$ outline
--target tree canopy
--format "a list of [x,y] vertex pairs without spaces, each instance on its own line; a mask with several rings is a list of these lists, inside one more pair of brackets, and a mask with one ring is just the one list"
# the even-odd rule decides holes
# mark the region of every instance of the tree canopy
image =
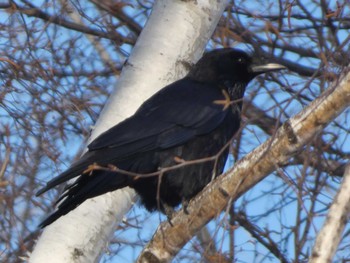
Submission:
[[[33,198],[38,187],[68,167],[83,151],[82,144],[89,134],[100,112],[152,10],[153,1],[35,1],[18,0],[0,3],[0,43],[1,47],[0,64],[0,196],[1,226],[0,257],[6,262],[15,262],[32,250],[38,235],[37,224],[52,208],[61,188],[42,198]],[[275,134],[285,121],[306,107],[338,80],[341,74],[348,71],[350,59],[350,10],[347,1],[241,1],[230,1],[207,47],[208,50],[221,47],[238,47],[264,60],[273,60],[288,67],[288,71],[258,78],[249,85],[245,97],[241,129],[232,146],[228,167]],[[277,167],[269,176],[230,205],[191,240],[176,258],[179,262],[205,260],[216,263],[220,260],[243,262],[248,258],[255,262],[306,262],[310,256],[314,241],[338,188],[350,155],[349,128],[349,110],[347,109],[291,158]],[[108,246],[103,261],[130,262],[135,260],[163,217],[157,214],[150,214],[135,207],[126,216],[124,222],[120,224]],[[349,260],[349,235],[347,226],[334,259],[338,262]]]

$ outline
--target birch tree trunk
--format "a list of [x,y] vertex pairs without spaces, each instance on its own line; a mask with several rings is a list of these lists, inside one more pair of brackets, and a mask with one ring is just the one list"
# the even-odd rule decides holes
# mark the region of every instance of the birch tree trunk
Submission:
[[[124,67],[118,83],[103,110],[90,137],[90,141],[106,130],[134,113],[139,105],[152,94],[170,82],[183,76],[186,72],[188,63],[193,63],[199,58],[212,34],[221,15],[226,5],[226,1],[206,0],[188,1],[160,0],[155,3],[152,13],[135,46],[130,57]],[[134,190],[127,188],[88,200],[67,215],[62,217],[51,225],[45,228],[28,260],[36,263],[45,262],[97,262],[103,249],[114,231],[116,225],[120,222],[124,215],[130,208],[135,198]]]

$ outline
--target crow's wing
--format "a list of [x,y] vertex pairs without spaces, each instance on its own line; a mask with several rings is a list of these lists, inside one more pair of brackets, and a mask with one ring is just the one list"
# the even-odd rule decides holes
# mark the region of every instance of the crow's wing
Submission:
[[48,182],[46,186],[36,194],[39,195],[54,187],[79,175],[90,165],[96,163],[101,165],[114,164],[142,153],[161,150],[177,146],[183,144],[197,136],[209,133],[218,126],[224,119],[228,111],[219,103],[215,101],[225,100],[225,97],[221,90],[208,84],[197,82],[188,78],[184,78],[166,87],[154,95],[143,104],[134,115],[103,133],[92,142],[88,147],[89,151],[85,154],[67,170],[55,178]]
[[[158,92],[144,103],[133,116],[113,127],[95,139],[88,147],[90,151],[107,148],[123,149],[124,144],[128,146],[127,152],[120,152],[121,156],[142,152],[145,150],[153,150],[162,146],[166,148],[181,144],[196,135],[208,133],[218,126],[226,115],[222,105],[218,105],[213,101],[225,99],[221,91],[206,84],[201,83],[185,78],[170,85]],[[165,137],[157,137],[160,135],[175,128],[181,128],[175,132]],[[149,142],[149,138],[154,139]]]

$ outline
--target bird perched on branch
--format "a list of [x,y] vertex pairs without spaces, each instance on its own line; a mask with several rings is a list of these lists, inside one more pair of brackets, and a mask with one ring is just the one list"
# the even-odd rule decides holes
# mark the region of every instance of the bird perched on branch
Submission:
[[88,145],[88,151],[66,171],[50,181],[36,194],[39,195],[56,186],[78,176],[74,182],[67,187],[59,199],[57,210],[41,223],[41,227],[48,225],[77,207],[87,199],[128,186],[135,189],[145,207],[150,211],[159,210],[171,217],[174,208],[182,202],[185,207],[187,202],[199,192],[215,177],[222,173],[228,155],[230,142],[239,128],[242,100],[247,84],[257,75],[268,72],[283,69],[283,65],[273,64],[256,65],[246,53],[236,49],[224,48],[208,52],[196,63],[185,77],[165,87],[142,104],[135,114],[103,133]]

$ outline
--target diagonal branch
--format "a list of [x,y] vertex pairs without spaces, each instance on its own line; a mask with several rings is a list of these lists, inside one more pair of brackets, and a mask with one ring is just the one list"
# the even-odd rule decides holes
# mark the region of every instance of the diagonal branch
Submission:
[[[309,165],[320,171],[327,172],[329,175],[342,177],[343,176],[346,163],[341,161],[333,160],[331,158],[325,159],[327,158],[323,157],[322,161],[320,155],[317,149],[324,149],[324,151],[330,154],[334,154],[338,155],[342,159],[346,159],[350,157],[349,155],[344,155],[344,152],[339,151],[324,141],[320,135],[317,139],[312,141],[311,144],[314,148],[313,150],[300,152],[299,154],[294,157],[294,162],[287,164],[302,164],[307,160]],[[249,123],[256,125],[261,129],[268,135],[273,136],[274,133],[277,127],[280,127],[282,124],[276,119],[267,115],[265,111],[261,110],[252,103],[248,101],[245,101],[244,106],[246,108],[244,111],[246,116],[249,120]]]
[[135,43],[135,39],[127,37],[125,37],[116,31],[112,32],[105,32],[93,29],[77,23],[71,22],[66,20],[62,17],[58,15],[53,15],[46,13],[32,4],[30,8],[22,7],[18,6],[14,4],[0,4],[0,9],[7,9],[8,12],[19,12],[28,16],[29,17],[34,17],[39,18],[43,20],[63,27],[69,29],[79,32],[104,38],[116,41],[120,43],[124,43],[134,45]]
[[298,151],[343,111],[350,105],[350,70],[348,67],[338,80],[334,84],[301,112],[282,125],[278,130],[275,135],[241,160],[231,169],[208,186],[197,196],[192,200],[188,206],[189,215],[185,215],[184,211],[179,211],[172,220],[172,227],[166,221],[161,224],[150,242],[145,248],[139,257],[138,262],[165,262],[170,261],[187,242],[206,224],[224,210],[228,203],[238,198],[244,193],[255,185],[276,169],[279,165],[283,165],[289,161]]
[[345,226],[348,220],[348,216],[350,212],[350,193],[349,189],[350,185],[350,167],[348,164],[345,170],[344,178],[339,190],[331,206],[325,223],[318,235],[310,258],[309,263],[313,263],[332,262],[335,253],[341,239],[342,234]]
[[280,248],[278,244],[276,244],[266,231],[264,231],[250,222],[247,217],[245,213],[241,211],[235,217],[235,222],[236,220],[239,224],[241,226],[253,236],[258,242],[264,246],[282,263],[287,263],[289,262],[283,253],[282,253]]

